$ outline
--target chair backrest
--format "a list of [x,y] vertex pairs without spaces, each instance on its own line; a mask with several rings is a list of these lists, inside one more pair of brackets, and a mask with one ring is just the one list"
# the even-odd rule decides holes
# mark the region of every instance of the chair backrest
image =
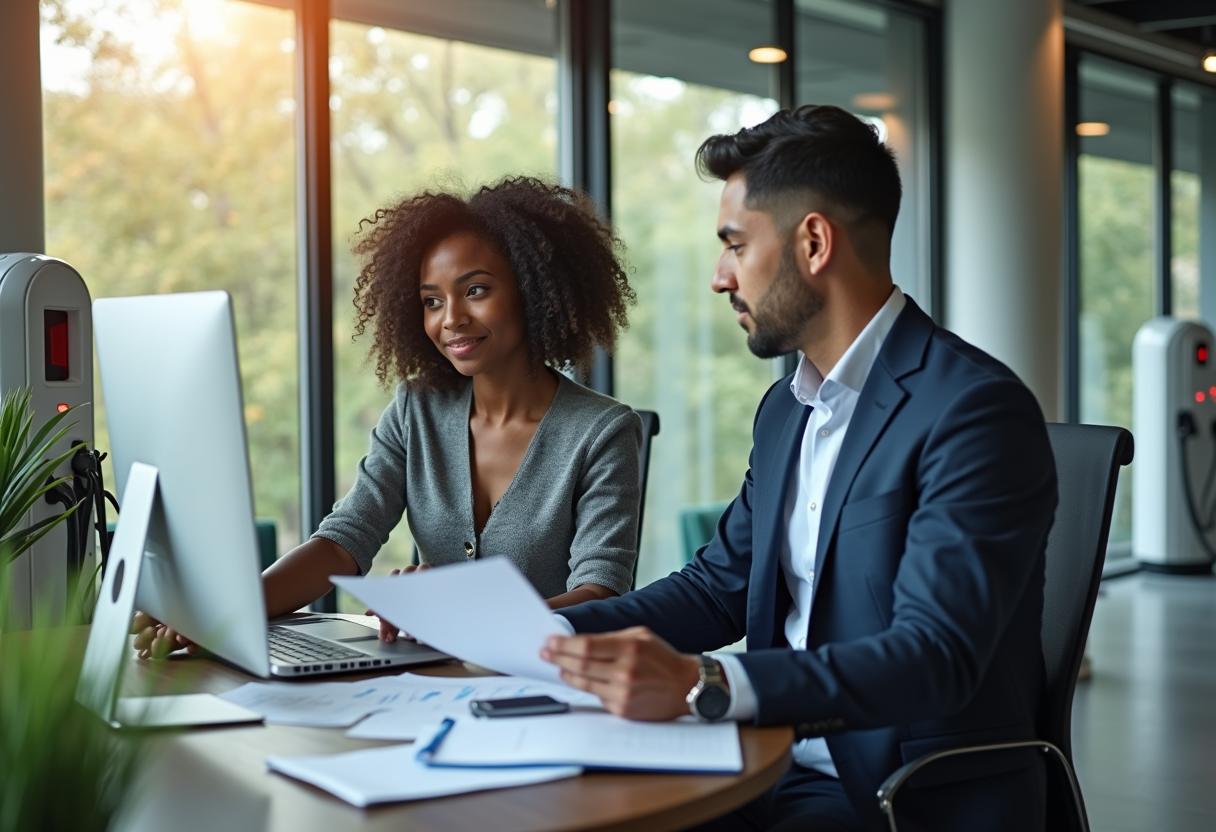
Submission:
[[648,474],[652,440],[660,431],[660,420],[657,412],[646,410],[637,410],[642,423],[642,443],[640,449],[640,498],[637,533],[638,545],[638,555],[635,559],[631,589],[636,587],[637,566],[640,555],[642,532],[642,524],[646,499],[648,479]]
[[1046,684],[1040,718],[1040,737],[1057,745],[1071,761],[1071,711],[1074,691],[1100,583],[1120,466],[1129,465],[1133,456],[1133,436],[1123,428],[1091,425],[1050,423],[1046,426],[1056,463],[1059,499],[1054,521],[1046,546],[1042,644],[1046,673]]

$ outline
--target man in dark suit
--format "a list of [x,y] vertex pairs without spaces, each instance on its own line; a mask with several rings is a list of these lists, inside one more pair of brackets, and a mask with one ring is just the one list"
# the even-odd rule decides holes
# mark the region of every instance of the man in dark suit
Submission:
[[[720,821],[723,828],[885,829],[874,794],[884,778],[906,761],[953,746],[1032,738],[1044,674],[1040,643],[1045,543],[1056,505],[1056,474],[1040,408],[1027,388],[1001,363],[936,325],[892,283],[889,248],[901,194],[896,163],[872,127],[838,108],[809,106],[779,113],[756,127],[708,139],[697,152],[699,169],[723,181],[718,234],[724,245],[711,288],[728,295],[753,352],[763,358],[799,350],[798,370],[769,389],[755,414],[752,455],[739,493],[721,517],[712,540],[687,567],[634,593],[561,611],[577,635],[551,639],[543,652],[568,682],[599,695],[611,711],[635,719],[663,720],[685,715],[795,726],[794,766],[768,795]],[[1044,825],[1044,774],[1041,761],[1030,753],[938,764],[901,794],[901,829],[1032,830]],[[703,656],[746,636],[746,653]]]

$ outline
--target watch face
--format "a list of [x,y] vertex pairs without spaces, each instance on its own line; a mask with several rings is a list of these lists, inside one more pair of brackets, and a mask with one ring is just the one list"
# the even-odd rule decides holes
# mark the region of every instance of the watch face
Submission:
[[730,696],[727,690],[717,685],[711,685],[704,687],[699,693],[694,704],[697,714],[703,719],[713,721],[718,720],[725,716],[730,704]]

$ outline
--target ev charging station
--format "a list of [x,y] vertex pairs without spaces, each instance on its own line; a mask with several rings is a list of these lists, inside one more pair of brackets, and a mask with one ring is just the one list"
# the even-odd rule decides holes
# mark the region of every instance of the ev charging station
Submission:
[[[56,450],[65,451],[78,444],[94,447],[93,370],[91,304],[88,290],[80,274],[63,261],[42,255],[25,253],[0,253],[0,395],[25,386],[31,390],[34,425],[39,426],[59,412],[72,411],[65,424],[73,425]],[[34,602],[49,604],[52,609],[62,609],[66,601],[71,570],[91,563],[94,549],[91,528],[82,524],[77,555],[70,553],[68,523],[60,523],[14,563],[11,571],[13,624],[19,627],[30,627]],[[64,506],[42,501],[25,517],[28,526],[63,512]],[[70,460],[58,475],[73,474]],[[90,505],[81,505],[77,513],[88,513]]]
[[1133,425],[1138,455],[1133,470],[1132,551],[1143,567],[1150,570],[1193,574],[1210,573],[1216,557],[1216,436],[1216,347],[1211,331],[1201,323],[1158,317],[1143,324],[1133,342]]

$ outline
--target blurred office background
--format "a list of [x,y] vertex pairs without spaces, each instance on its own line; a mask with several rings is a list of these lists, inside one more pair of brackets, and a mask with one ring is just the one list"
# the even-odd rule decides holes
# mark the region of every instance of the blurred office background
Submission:
[[[513,172],[560,178],[590,190],[625,242],[640,301],[616,356],[605,357],[589,381],[635,406],[659,411],[664,429],[654,448],[639,580],[644,584],[682,564],[679,512],[733,497],[746,464],[753,405],[789,362],[758,363],[749,355],[723,299],[709,293],[718,185],[698,180],[691,159],[703,137],[761,121],[781,105],[837,103],[872,121],[897,152],[906,188],[892,263],[898,283],[941,321],[968,333],[968,323],[946,302],[952,280],[963,295],[974,276],[950,271],[946,153],[981,154],[955,122],[991,120],[993,111],[943,113],[947,58],[983,36],[947,4],[872,0],[617,0],[462,0],[410,3],[372,0],[42,0],[39,4],[46,251],[75,264],[96,296],[224,287],[235,296],[258,515],[275,520],[282,551],[300,539],[350,484],[370,428],[390,394],[377,386],[365,362],[367,343],[351,340],[354,261],[348,250],[361,218],[405,194],[427,186],[473,185]],[[1061,266],[1045,277],[1052,304],[1008,325],[1038,332],[1058,368],[1043,405],[1056,418],[1130,425],[1131,340],[1140,323],[1155,314],[1199,315],[1201,296],[1200,227],[1202,181],[1216,190],[1215,76],[1202,73],[1195,55],[1208,32],[1183,19],[1174,34],[1108,14],[1143,3],[1064,4],[1065,60],[1055,72],[1065,101],[1058,241],[1027,234],[1024,246],[1060,252]],[[1120,489],[1110,559],[1130,559],[1130,487]],[[403,526],[376,568],[401,566],[412,548]],[[1034,2],[1001,12],[1013,18],[1058,4]],[[990,70],[1033,74],[1033,55],[1024,66]],[[104,448],[104,410],[99,407],[98,446]],[[983,216],[958,236],[983,232]]]
[[[6,0],[0,22],[28,26],[31,5],[39,17],[40,85],[14,94],[16,114],[36,137],[0,125],[0,153],[11,157],[21,140],[42,154],[40,189],[24,212],[7,209],[5,250],[42,250],[75,265],[96,297],[223,287],[234,296],[257,511],[276,524],[281,552],[305,536],[351,483],[371,427],[392,394],[376,385],[362,340],[352,342],[353,236],[362,217],[418,188],[476,184],[515,172],[551,177],[588,189],[625,243],[639,301],[616,355],[600,357],[587,382],[663,419],[652,457],[638,584],[654,580],[685,562],[680,514],[732,498],[747,465],[752,412],[762,392],[793,365],[788,358],[761,363],[750,355],[723,298],[710,293],[719,184],[697,179],[692,155],[705,136],[761,121],[782,105],[838,104],[871,121],[896,151],[906,187],[892,259],[896,281],[936,318],[1010,363],[1032,385],[1050,419],[1131,425],[1131,340],[1142,322],[1161,313],[1216,321],[1216,71],[1203,71],[1203,54],[1216,46],[1216,7],[1203,3],[1118,0],[442,0]],[[1124,472],[1106,561],[1109,575],[1132,569],[1130,476]],[[403,525],[375,564],[377,573],[407,563],[413,546]],[[98,406],[97,447],[106,448],[104,409]]]

